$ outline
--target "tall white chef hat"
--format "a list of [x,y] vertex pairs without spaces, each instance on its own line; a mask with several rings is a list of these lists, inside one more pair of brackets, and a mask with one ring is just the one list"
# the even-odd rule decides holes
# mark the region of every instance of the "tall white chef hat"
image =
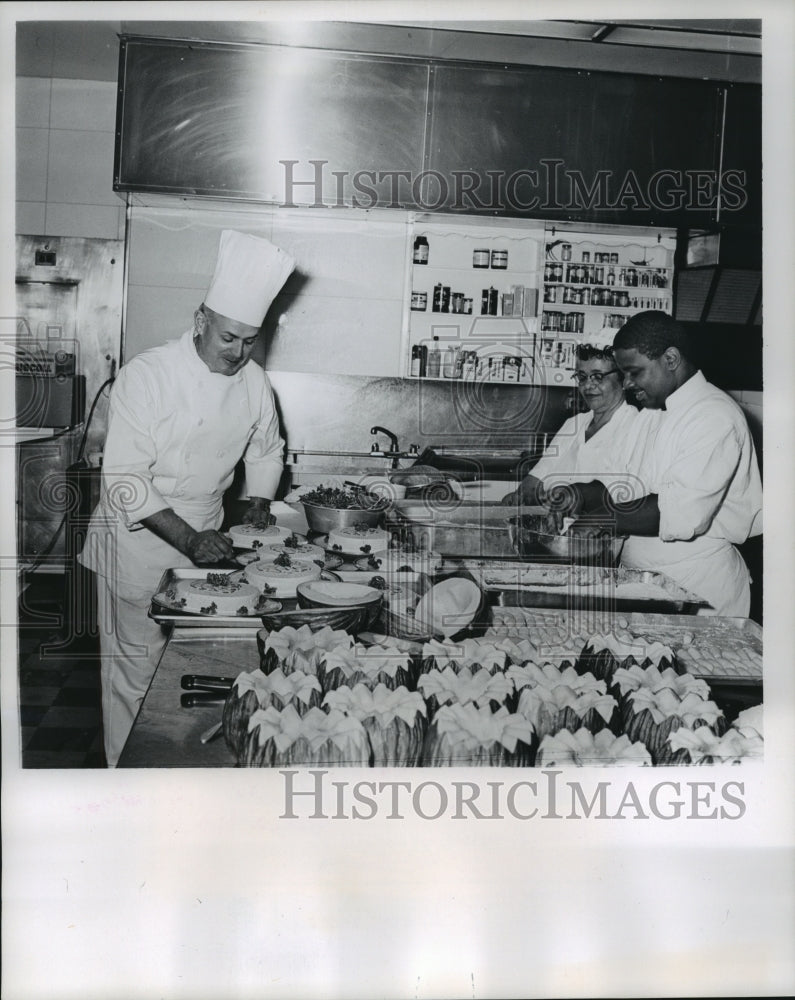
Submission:
[[257,327],[261,326],[269,307],[295,266],[295,261],[290,255],[265,239],[232,230],[224,230],[221,234],[217,261],[214,274],[204,301],[207,307],[228,318]]

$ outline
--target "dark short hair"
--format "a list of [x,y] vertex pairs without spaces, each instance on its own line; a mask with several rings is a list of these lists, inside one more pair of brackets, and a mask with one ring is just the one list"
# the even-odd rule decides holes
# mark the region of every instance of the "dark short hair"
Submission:
[[686,361],[693,362],[693,351],[690,339],[684,328],[667,313],[655,310],[648,310],[634,315],[623,325],[616,335],[613,345],[614,349],[634,349],[651,359],[657,359],[670,347],[675,347]]
[[614,361],[614,352],[612,347],[608,346],[602,348],[589,344],[578,344],[575,349],[576,359],[581,361],[598,360]]

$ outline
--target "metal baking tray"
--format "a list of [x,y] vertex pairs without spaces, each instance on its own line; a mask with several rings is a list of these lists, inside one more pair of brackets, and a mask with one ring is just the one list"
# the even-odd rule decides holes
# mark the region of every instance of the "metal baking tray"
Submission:
[[[692,615],[711,606],[705,600],[683,588],[662,573],[628,568],[527,562],[475,561],[468,560],[461,563],[462,568],[467,569],[481,588],[498,594],[497,603],[503,606],[542,607],[577,610],[587,609],[610,611]],[[658,594],[642,594],[643,587],[654,587]]]
[[594,613],[536,609],[525,607],[498,607],[493,609],[493,624],[507,636],[526,636],[534,642],[549,647],[551,656],[557,650],[579,651],[591,635],[621,629],[670,645],[674,650],[680,663],[691,673],[706,680],[760,684],[762,680],[763,636],[761,627],[751,619],[713,616],[666,615],[642,612],[618,613]]
[[[178,627],[203,628],[213,627],[262,628],[261,613],[248,616],[203,615],[174,609],[155,601],[155,595],[164,593],[171,585],[183,580],[205,578],[208,572],[231,572],[231,570],[206,568],[188,567],[168,569],[163,575],[151,603],[148,616],[160,624],[171,624]],[[272,613],[276,610],[293,610],[297,603],[295,599],[274,599]]]

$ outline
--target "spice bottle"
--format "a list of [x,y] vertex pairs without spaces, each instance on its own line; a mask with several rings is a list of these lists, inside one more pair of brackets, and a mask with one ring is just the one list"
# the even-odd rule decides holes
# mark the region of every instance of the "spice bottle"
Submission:
[[427,363],[427,377],[432,378],[437,378],[440,376],[441,362],[441,351],[439,345],[439,340],[438,336],[434,336],[432,345],[428,352]]
[[413,264],[427,265],[429,257],[429,245],[426,236],[417,236],[414,241],[413,254]]
[[443,369],[443,376],[450,379],[455,378],[456,360],[456,349],[451,345],[445,350]]

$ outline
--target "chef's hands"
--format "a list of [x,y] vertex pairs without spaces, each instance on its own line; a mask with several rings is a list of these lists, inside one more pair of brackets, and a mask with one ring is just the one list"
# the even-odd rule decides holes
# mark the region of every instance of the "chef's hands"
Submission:
[[214,530],[196,532],[188,539],[185,549],[185,554],[197,565],[220,562],[233,558],[234,550],[230,540],[219,532]]
[[258,528],[266,528],[275,523],[276,518],[270,512],[271,500],[257,497],[251,497],[249,505],[242,517],[242,523],[246,524],[250,524]]
[[213,563],[232,558],[234,550],[229,539],[214,530],[198,531],[171,509],[165,508],[143,519],[140,523],[192,560],[195,564]]
[[538,496],[539,500],[548,510],[545,522],[545,530],[552,535],[562,533],[565,519],[574,519],[595,516],[603,520],[609,513],[607,508],[608,498],[602,482],[594,481],[589,483],[575,482],[566,482],[553,485]]

